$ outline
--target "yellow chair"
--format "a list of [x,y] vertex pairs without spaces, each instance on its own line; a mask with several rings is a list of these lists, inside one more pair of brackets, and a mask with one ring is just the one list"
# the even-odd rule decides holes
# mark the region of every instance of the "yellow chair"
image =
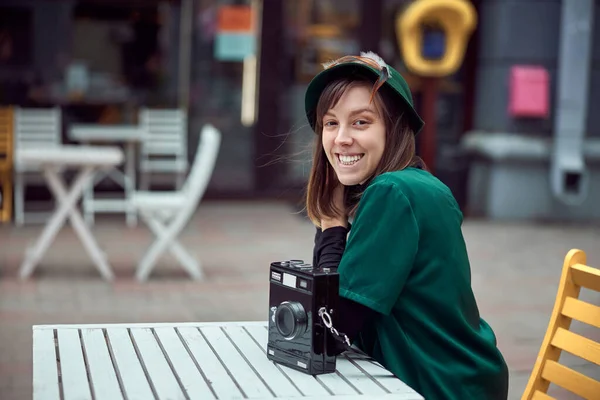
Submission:
[[546,394],[551,382],[585,399],[600,399],[600,382],[559,363],[559,358],[563,350],[595,364],[600,365],[600,343],[594,341],[569,331],[572,319],[600,328],[600,307],[583,301],[579,299],[580,291],[582,287],[600,292],[600,270],[586,265],[586,255],[582,250],[572,249],[566,256],[554,308],[551,317],[543,342],[527,386],[521,400],[541,400],[554,399]]
[[12,178],[13,158],[13,111],[12,107],[2,107],[0,110],[0,187],[2,187],[0,205],[0,223],[9,222],[12,216],[12,208],[13,196],[12,192],[13,182]]

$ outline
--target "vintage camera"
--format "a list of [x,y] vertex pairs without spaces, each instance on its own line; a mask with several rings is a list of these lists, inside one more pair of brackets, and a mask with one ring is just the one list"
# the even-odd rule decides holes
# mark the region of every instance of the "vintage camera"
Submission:
[[[336,269],[316,268],[299,260],[291,260],[270,263],[270,284],[267,358],[275,362],[312,375],[322,374],[335,372],[337,350],[336,341],[328,327],[335,326],[337,305],[339,297],[339,275]],[[321,315],[325,311],[324,320]]]

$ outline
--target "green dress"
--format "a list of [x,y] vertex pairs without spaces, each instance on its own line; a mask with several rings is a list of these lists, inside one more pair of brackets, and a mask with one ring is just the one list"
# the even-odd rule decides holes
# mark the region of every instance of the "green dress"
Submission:
[[489,325],[481,318],[471,286],[471,276],[469,260],[461,229],[463,216],[449,189],[429,172],[415,168],[408,168],[401,171],[389,172],[376,177],[367,187],[360,201],[339,267],[340,281],[340,295],[369,307],[377,312],[375,319],[361,330],[355,344],[428,400],[506,399],[508,390],[508,370],[504,359],[497,347],[495,335]]

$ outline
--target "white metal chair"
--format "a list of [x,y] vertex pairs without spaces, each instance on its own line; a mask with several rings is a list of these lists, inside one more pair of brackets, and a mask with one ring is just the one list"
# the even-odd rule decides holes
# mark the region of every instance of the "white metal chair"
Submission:
[[[59,147],[62,143],[62,115],[59,107],[49,108],[24,108],[16,107],[14,111],[14,145],[15,155],[20,149],[45,148]],[[16,159],[14,165],[14,202],[15,222],[18,227],[26,223],[25,202],[25,184],[34,182],[46,184],[39,168],[21,165]],[[33,222],[44,222],[49,216],[51,212],[28,212],[28,218]]]
[[138,280],[142,281],[146,280],[161,254],[168,249],[176,258],[193,279],[199,280],[203,278],[201,263],[188,253],[176,239],[191,218],[205,192],[213,172],[221,142],[221,133],[211,125],[207,124],[202,128],[198,147],[190,173],[181,190],[161,192],[155,191],[137,191],[132,197],[133,207],[138,211],[140,216],[156,236],[155,242],[151,245],[138,265],[136,275]]
[[189,167],[187,149],[187,113],[180,109],[155,109],[141,108],[139,116],[139,124],[145,131],[145,138],[141,145],[139,165],[140,179],[140,190],[149,190],[152,174],[175,174],[175,188],[180,190]]

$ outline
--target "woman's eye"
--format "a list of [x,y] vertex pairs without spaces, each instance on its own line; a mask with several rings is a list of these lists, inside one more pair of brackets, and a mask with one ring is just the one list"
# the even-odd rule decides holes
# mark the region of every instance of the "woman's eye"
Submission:
[[365,120],[359,120],[355,122],[356,125],[363,126],[368,124],[369,122]]
[[324,126],[327,127],[335,126],[336,124],[336,122],[334,121],[329,121],[325,122]]

